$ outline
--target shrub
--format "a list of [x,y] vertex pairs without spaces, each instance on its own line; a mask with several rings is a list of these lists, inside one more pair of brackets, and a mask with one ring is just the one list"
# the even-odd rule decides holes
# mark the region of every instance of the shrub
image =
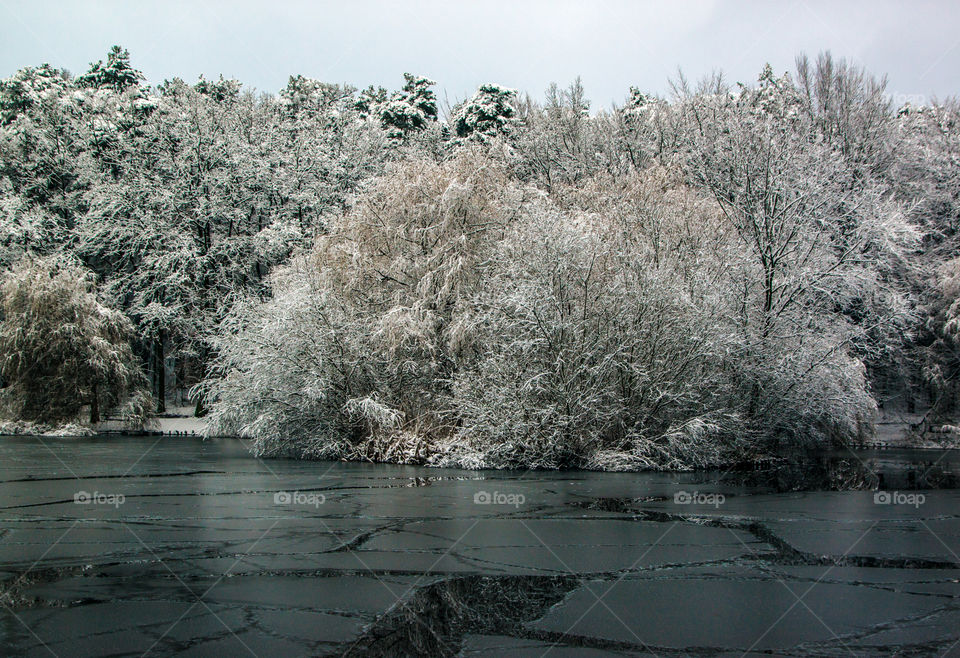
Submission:
[[131,324],[122,312],[107,307],[97,299],[92,273],[64,258],[48,257],[23,260],[4,276],[0,290],[0,375],[3,381],[2,400],[13,417],[32,422],[62,422],[76,419],[82,406],[89,405],[91,423],[99,422],[101,412],[115,409],[129,418],[142,418],[147,405],[142,372],[130,346]]
[[[218,332],[215,377],[203,384],[213,407],[209,433],[235,433],[253,439],[260,454],[418,462],[475,467],[689,468],[749,459],[777,437],[843,438],[854,435],[871,406],[861,363],[848,348],[853,329],[839,313],[823,313],[792,333],[757,336],[757,324],[745,321],[742,310],[756,299],[756,269],[737,232],[718,206],[660,167],[618,181],[597,177],[547,195],[512,181],[501,166],[478,151],[466,150],[447,162],[405,161],[369,189],[350,212],[332,222],[313,250],[274,277],[272,300],[239,305]],[[803,308],[809,314],[817,299],[810,297]]]

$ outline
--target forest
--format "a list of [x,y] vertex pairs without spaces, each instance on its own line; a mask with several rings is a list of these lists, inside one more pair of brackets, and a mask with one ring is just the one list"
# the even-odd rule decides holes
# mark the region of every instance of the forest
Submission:
[[406,73],[398,90],[330,84],[295,74],[278,94],[259,93],[231,79],[147,83],[126,51],[118,46],[79,76],[47,64],[23,69],[0,82],[0,421],[0,430],[35,432],[67,423],[92,427],[110,417],[138,427],[171,404],[188,405],[207,420],[207,435],[247,438],[258,456],[382,461],[476,468],[688,469],[761,460],[788,450],[855,444],[873,436],[878,419],[895,411],[917,415],[911,432],[956,442],[960,324],[960,108],[954,99],[896,106],[884,79],[826,53],[797,57],[794,71],[762,70],[754,82],[732,83],[719,74],[694,83],[678,74],[664,97],[629,88],[621,105],[592,109],[581,82],[551,86],[541,99],[490,83],[462,101],[442,106],[428,77]]

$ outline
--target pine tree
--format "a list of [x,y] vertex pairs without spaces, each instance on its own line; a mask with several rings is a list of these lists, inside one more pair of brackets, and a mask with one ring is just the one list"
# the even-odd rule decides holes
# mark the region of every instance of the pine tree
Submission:
[[143,74],[131,66],[129,52],[118,45],[114,45],[108,54],[106,64],[102,60],[90,65],[88,72],[76,78],[76,83],[81,86],[100,88],[109,88],[121,93],[130,87],[138,85],[140,81],[145,79]]
[[461,138],[475,136],[482,138],[509,133],[516,124],[516,109],[514,104],[516,100],[517,91],[488,83],[480,86],[472,99],[459,108],[455,116],[455,128],[457,136]]

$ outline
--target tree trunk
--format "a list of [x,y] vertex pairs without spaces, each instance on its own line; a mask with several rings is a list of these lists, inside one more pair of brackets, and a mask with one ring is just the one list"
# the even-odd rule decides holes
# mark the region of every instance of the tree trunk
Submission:
[[100,422],[100,418],[98,394],[98,388],[95,383],[92,388],[92,391],[90,407],[90,423],[95,424]]
[[158,386],[157,387],[157,413],[163,413],[167,410],[165,409],[166,391],[166,385],[163,338],[165,338],[161,329],[158,333],[158,337],[155,343],[155,353],[157,377]]
[[[202,342],[198,347],[198,352],[196,356],[196,360],[193,362],[196,369],[194,375],[197,380],[202,381],[206,372],[207,354],[206,348]],[[206,416],[209,410],[205,402],[203,394],[198,392],[196,401],[196,405],[194,415],[199,418]]]
[[194,414],[195,417],[201,418],[207,415],[208,410],[207,409],[202,395],[198,395],[197,398]]
[[751,389],[749,404],[747,414],[747,419],[753,420],[758,412],[760,400],[760,388],[758,383],[754,382]]
[[188,402],[188,398],[186,396],[186,392],[184,388],[186,380],[186,373],[185,358],[182,356],[176,359],[175,380],[175,393],[177,404],[182,405]]

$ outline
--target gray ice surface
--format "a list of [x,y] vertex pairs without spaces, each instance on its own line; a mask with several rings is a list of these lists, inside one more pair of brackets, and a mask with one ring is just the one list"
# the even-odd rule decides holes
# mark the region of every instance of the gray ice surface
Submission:
[[[886,503],[872,490],[799,490],[701,473],[475,472],[402,466],[254,459],[240,440],[109,436],[89,439],[9,438],[0,439],[0,655],[427,655],[883,655],[960,655],[960,489],[902,488]],[[932,468],[949,483],[956,456],[926,451],[902,451],[896,455],[860,454],[865,468],[885,471],[885,483],[925,482],[911,471]]]

